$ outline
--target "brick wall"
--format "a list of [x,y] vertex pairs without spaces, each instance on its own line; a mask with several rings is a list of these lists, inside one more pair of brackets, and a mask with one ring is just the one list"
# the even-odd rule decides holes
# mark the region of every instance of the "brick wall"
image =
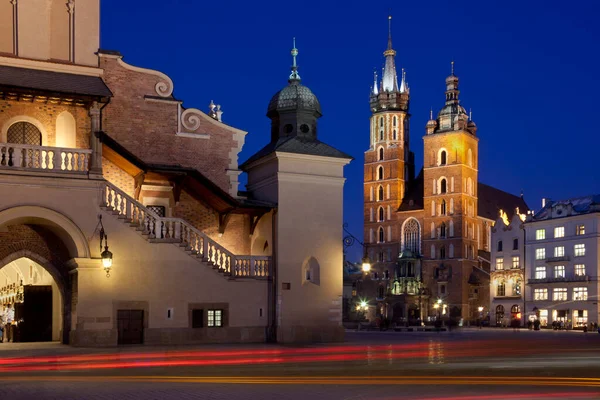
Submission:
[[71,258],[64,244],[51,232],[43,227],[31,225],[9,225],[6,232],[0,232],[0,260],[1,260],[15,253],[23,250],[33,252],[51,262],[56,266],[60,265]]
[[[76,124],[76,148],[90,148],[89,139],[91,128],[91,123],[88,110],[84,107],[33,103],[4,100],[0,100],[0,129],[4,130],[8,128],[7,122],[15,117],[24,116],[29,117],[38,121],[43,127],[47,134],[47,141],[41,144],[45,146],[56,146],[56,120],[59,114],[66,110],[75,118]],[[18,121],[17,117],[11,124]]]
[[214,211],[199,202],[186,192],[182,190],[180,200],[174,208],[172,217],[181,218],[192,224],[197,229],[207,234],[215,241],[223,246],[228,250],[235,254],[244,255],[250,254],[249,219],[246,215],[232,215],[223,235],[219,236],[218,223],[218,214]]
[[103,158],[102,161],[103,175],[105,179],[122,190],[127,194],[132,197],[134,197],[135,183],[133,177],[123,170],[116,165],[105,158]]
[[114,95],[110,104],[103,110],[103,130],[131,152],[146,162],[184,166],[195,168],[205,175],[224,190],[228,192],[230,183],[226,171],[229,167],[231,150],[238,147],[238,143],[234,139],[234,133],[225,126],[199,118],[200,127],[192,133],[210,134],[210,139],[200,139],[177,136],[178,124],[178,105],[174,102],[161,102],[144,99],[146,95],[156,97],[155,86],[161,80],[157,76],[144,72],[133,71],[120,66],[116,58],[100,57],[100,67],[105,70],[104,79]]

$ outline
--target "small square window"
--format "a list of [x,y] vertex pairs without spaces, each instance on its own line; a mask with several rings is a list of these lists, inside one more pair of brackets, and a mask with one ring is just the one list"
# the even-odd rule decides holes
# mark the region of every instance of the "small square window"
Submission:
[[576,276],[585,276],[585,265],[583,264],[576,264],[574,267]]
[[545,229],[540,229],[536,230],[536,240],[544,240],[545,238]]
[[574,247],[574,254],[576,257],[581,256],[585,256],[585,244],[576,244]]
[[208,310],[207,313],[207,326],[210,327],[222,327],[223,325],[223,310],[216,309],[218,310]]
[[558,246],[554,248],[554,257],[564,257],[565,253],[564,250],[564,246]]
[[535,279],[545,279],[546,277],[546,267],[544,266],[540,266],[542,267],[536,267],[535,274]]
[[554,230],[554,237],[556,238],[560,238],[564,237],[564,227],[555,227]]
[[512,267],[513,269],[517,269],[520,268],[520,257],[518,256],[513,256],[512,259]]
[[576,228],[576,235],[584,235],[585,233],[585,225],[578,225]]
[[545,248],[539,248],[537,249],[536,250],[536,260],[542,260],[546,258],[545,252]]
[[565,278],[565,266],[555,266],[554,269],[554,277],[557,278]]
[[504,257],[498,257],[496,260],[496,270],[502,270],[504,269],[503,258]]

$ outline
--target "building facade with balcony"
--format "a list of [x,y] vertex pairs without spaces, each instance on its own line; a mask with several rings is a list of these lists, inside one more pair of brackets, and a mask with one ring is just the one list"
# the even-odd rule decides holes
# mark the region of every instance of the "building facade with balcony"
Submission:
[[[15,341],[59,340],[82,347],[137,343],[158,344],[215,342],[330,341],[342,339],[342,271],[328,266],[342,264],[342,226],[343,168],[352,158],[318,140],[316,130],[321,111],[317,97],[301,82],[295,66],[286,86],[272,98],[267,110],[272,126],[269,144],[240,166],[237,160],[247,133],[223,123],[221,107],[211,103],[207,112],[187,107],[173,95],[175,83],[164,73],[127,64],[119,52],[99,49],[100,25],[100,0],[0,1],[0,295],[2,306],[16,307]],[[238,191],[238,176],[245,172],[248,176],[247,191]]]
[[524,323],[525,297],[525,233],[524,226],[525,214],[519,214],[517,209],[510,221],[505,212],[501,210],[500,215],[493,226],[491,236],[490,304],[488,309],[483,311],[485,315],[489,312],[491,326],[520,326]]
[[539,320],[542,327],[551,327],[558,324],[562,327],[582,328],[585,324],[598,323],[599,319],[598,297],[599,291],[598,281],[600,260],[599,248],[600,244],[600,194],[558,201],[544,200],[542,210],[532,215],[528,215],[525,225],[526,245],[526,310],[528,318],[532,320]]

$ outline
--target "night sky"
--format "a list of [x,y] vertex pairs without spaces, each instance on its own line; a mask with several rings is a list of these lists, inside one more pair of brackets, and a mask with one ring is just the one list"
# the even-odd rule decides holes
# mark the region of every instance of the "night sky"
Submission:
[[[297,38],[299,72],[303,81],[319,98],[324,113],[319,122],[319,139],[356,158],[346,169],[344,217],[353,233],[362,239],[363,213],[363,155],[369,144],[369,92],[375,68],[381,71],[387,39],[387,14],[393,13],[392,33],[398,71],[405,67],[411,91],[411,149],[415,152],[417,174],[423,164],[423,137],[431,106],[436,114],[444,103],[444,82],[453,59],[460,79],[461,104],[472,113],[479,130],[479,181],[518,195],[522,189],[530,207],[539,211],[542,197],[561,199],[600,192],[599,165],[600,73],[600,2],[595,0],[572,1],[386,1],[282,1],[102,0],[101,48],[121,51],[129,64],[163,71],[174,80],[176,97],[184,101],[184,105],[207,111],[210,100],[222,105],[224,123],[248,131],[240,163],[268,143],[270,122],[265,113],[271,96],[286,85],[291,63],[292,36]],[[350,251],[351,258],[358,258],[361,250]]]

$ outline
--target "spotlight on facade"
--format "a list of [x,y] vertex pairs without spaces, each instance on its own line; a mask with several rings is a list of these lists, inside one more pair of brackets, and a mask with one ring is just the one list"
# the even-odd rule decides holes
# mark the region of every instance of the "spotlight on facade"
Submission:
[[362,260],[362,271],[366,273],[368,273],[371,269],[371,264],[369,258],[365,255]]

